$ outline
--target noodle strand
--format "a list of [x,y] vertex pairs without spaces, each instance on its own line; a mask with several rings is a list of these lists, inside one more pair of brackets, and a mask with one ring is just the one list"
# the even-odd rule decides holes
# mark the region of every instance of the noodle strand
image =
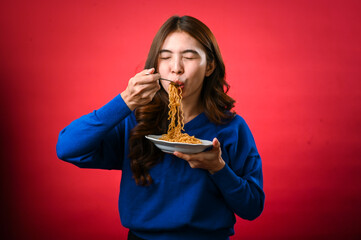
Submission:
[[196,144],[201,144],[202,142],[198,139],[193,136],[190,136],[186,133],[182,133],[184,130],[184,119],[182,105],[181,103],[182,99],[182,90],[171,83],[169,86],[169,101],[168,108],[169,106],[168,119],[170,121],[167,134],[164,134],[158,139],[173,142],[187,143]]

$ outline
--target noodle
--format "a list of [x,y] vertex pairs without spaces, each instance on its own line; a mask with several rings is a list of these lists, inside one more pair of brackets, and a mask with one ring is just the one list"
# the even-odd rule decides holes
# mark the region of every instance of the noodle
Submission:
[[182,98],[182,92],[181,88],[177,88],[174,84],[169,84],[169,106],[168,119],[170,122],[168,126],[168,130],[167,134],[164,134],[158,139],[173,142],[187,143],[196,144],[201,144],[202,142],[198,139],[193,136],[189,136],[187,133],[183,133],[180,131],[184,130],[183,114],[181,102]]

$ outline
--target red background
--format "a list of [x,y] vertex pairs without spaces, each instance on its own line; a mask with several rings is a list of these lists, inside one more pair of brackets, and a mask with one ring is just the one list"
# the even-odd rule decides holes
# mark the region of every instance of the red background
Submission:
[[264,188],[266,195],[265,209],[261,217],[251,222],[238,219],[234,239],[354,239],[361,237],[361,183],[360,141],[361,51],[361,1],[300,1],[275,0],[245,1],[184,0],[180,1],[64,1],[18,0],[2,2],[0,6],[1,32],[0,44],[1,112],[1,176],[3,235],[15,239],[125,239],[126,230],[121,226],[117,210],[117,198],[121,171],[84,170],[58,160],[55,151],[58,132],[73,120],[103,105],[124,89],[129,78],[142,69],[152,38],[162,23],[173,14],[195,16],[207,24],[216,35],[226,64],[227,78],[231,86],[230,95],[237,100],[236,111],[245,118],[252,130],[263,160]]

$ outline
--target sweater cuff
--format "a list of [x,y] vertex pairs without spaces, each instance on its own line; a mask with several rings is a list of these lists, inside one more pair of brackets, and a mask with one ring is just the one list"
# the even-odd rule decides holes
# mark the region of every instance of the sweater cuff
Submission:
[[237,176],[233,170],[227,165],[229,164],[225,164],[225,166],[219,171],[209,176],[211,177],[211,178],[215,183],[222,191],[223,192],[230,192],[239,187],[242,180],[241,177]]
[[106,118],[106,122],[115,124],[127,117],[131,112],[132,112],[124,101],[120,94],[118,94],[118,95],[105,105],[98,110],[97,109],[96,113],[99,119],[105,120]]

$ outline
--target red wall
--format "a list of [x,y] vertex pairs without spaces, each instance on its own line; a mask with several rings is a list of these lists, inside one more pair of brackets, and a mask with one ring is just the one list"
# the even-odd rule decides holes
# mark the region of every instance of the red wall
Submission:
[[64,1],[18,0],[0,2],[0,56],[1,158],[2,224],[5,236],[20,239],[125,239],[126,230],[121,226],[117,211],[117,198],[121,171],[82,170],[56,159],[55,146],[59,131],[73,120],[103,105],[124,89],[129,78],[142,68],[153,36],[162,23],[173,14],[192,15],[204,21],[216,35],[227,67],[227,78],[231,86],[230,94],[237,100],[236,111],[246,119],[253,132],[263,161],[266,201],[264,213],[257,220],[250,222],[238,219],[234,239],[347,239],[361,237],[361,183],[360,141],[361,51],[361,8],[360,1],[331,0],[301,1],[264,0],[256,1],[196,1],[192,0],[172,1]]

